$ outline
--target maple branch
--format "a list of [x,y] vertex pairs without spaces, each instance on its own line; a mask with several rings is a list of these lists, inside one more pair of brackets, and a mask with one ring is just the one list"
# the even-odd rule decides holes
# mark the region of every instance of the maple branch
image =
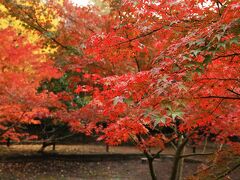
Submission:
[[236,81],[240,82],[240,79],[236,78],[202,78],[198,80],[215,80],[228,81]]
[[54,139],[54,135],[50,137],[47,139],[42,140],[30,141],[27,140],[17,143],[14,144],[27,143],[36,143],[34,144],[42,143],[40,144],[45,143],[58,142],[62,142],[59,140],[64,140],[65,139],[73,136],[75,134],[69,134],[67,135],[55,138]]
[[[227,99],[240,100],[240,97],[235,97],[221,96],[201,96],[203,97],[198,97],[200,98],[207,99],[212,99],[210,98],[217,99]],[[197,98],[197,99],[198,99],[198,98]]]
[[[34,29],[42,34],[46,37],[52,40],[55,43],[63,48],[66,48],[62,43],[58,42],[55,38],[47,36],[46,35],[47,32],[48,34],[48,31],[40,25],[40,23],[36,20],[38,19],[35,19],[20,6],[16,4],[17,5],[12,5],[14,6],[25,14],[30,20],[34,21],[37,25],[37,26],[30,22],[26,18],[19,16],[19,13],[15,12],[14,11],[12,8],[8,8],[6,9],[11,10],[12,14],[10,15],[12,15],[19,18],[19,19],[25,23],[30,27]],[[5,7],[8,7],[6,4]]]
[[144,34],[141,34],[133,38],[127,40],[114,45],[112,46],[117,46],[123,44],[128,43],[141,38],[148,36],[162,29],[163,29],[164,26],[163,26],[159,28],[158,28]]
[[[149,151],[150,150],[146,150],[149,148],[145,147],[145,149],[143,151],[145,155],[148,159],[154,159],[152,155]],[[139,143],[145,146],[145,145],[143,141],[143,137],[142,139],[141,135],[136,135],[137,139],[138,139]]]
[[216,0],[216,2],[218,9],[219,16],[221,16],[222,15],[220,9],[220,4],[222,7],[222,3],[218,0]]
[[180,158],[184,158],[194,156],[202,156],[200,155],[206,156],[204,155],[208,156],[206,155],[211,155],[215,153],[213,152],[209,153],[199,153],[187,154],[181,155]]
[[171,145],[174,149],[176,152],[177,148],[176,146],[173,142],[173,141],[170,142]]
[[[42,26],[41,25],[38,21],[37,19],[32,18],[33,22],[34,20],[38,26],[31,25],[30,23],[27,24],[42,34],[46,37],[50,39],[59,46],[63,48],[67,49],[67,46],[64,45],[58,41],[54,38],[49,36],[50,35],[45,35],[49,33],[49,31]],[[27,14],[30,18],[32,17]]]
[[[70,15],[65,16],[71,21],[75,23],[75,24],[79,23]],[[96,32],[88,26],[86,26],[86,29],[95,34],[96,34]],[[66,14],[65,13],[65,15],[66,15]]]
[[1,136],[6,133],[6,132],[12,128],[14,128],[16,124],[13,124],[7,128],[3,130],[4,131],[0,133],[0,137]]
[[65,139],[73,136],[75,134],[69,134],[61,137],[55,138],[54,137],[54,141],[57,141]]
[[226,89],[229,91],[233,93],[238,96],[240,96],[240,94],[230,89]]
[[212,115],[218,108],[224,100],[225,99],[220,99],[219,103],[217,105],[214,109],[210,114]]
[[162,149],[158,151],[153,157],[153,159],[157,158],[162,151],[164,150]]
[[52,33],[50,32],[45,28],[38,22],[37,18],[34,18],[32,17],[27,13],[23,11],[29,18],[37,24],[37,26],[34,26],[36,25],[30,23],[29,21],[29,23],[25,21],[24,22],[31,27],[39,32],[47,38],[54,42],[57,45],[63,48],[64,49],[65,49],[72,52],[76,55],[81,55],[82,53],[82,52],[75,48],[71,46],[68,46],[63,44],[55,38],[50,35],[48,35]]
[[218,57],[212,59],[212,60],[216,60],[220,58],[230,57],[239,56],[240,54],[240,53],[232,53],[234,54],[229,54],[220,56],[216,56]]
[[137,67],[137,71],[140,72],[141,70],[140,64],[136,57],[134,57],[134,59],[136,63]]
[[[36,18],[32,17],[30,14],[23,10],[23,7],[17,4],[11,4],[10,2],[10,7],[11,5],[17,8],[20,12],[15,12],[13,9],[14,8],[9,7],[8,2],[7,2],[3,4],[5,5],[5,7],[10,11],[8,12],[12,12],[10,15],[18,18],[25,23],[30,27],[35,30],[42,34],[42,35],[48,39],[49,39],[54,42],[54,43],[62,48],[72,52],[77,55],[81,55],[82,53],[81,51],[73,47],[64,45],[55,38],[49,35],[52,32],[50,32],[39,23]],[[28,17],[27,18],[19,16],[20,13],[21,12]],[[34,22],[31,22],[32,21]]]
[[17,127],[19,124],[19,122],[25,114],[27,112],[26,111],[22,112],[22,113],[18,119],[17,117],[17,122],[14,123],[10,126],[3,130],[4,131],[0,133],[0,137],[1,136],[11,129]]
[[209,165],[207,168],[201,169],[197,171],[194,173],[192,174],[195,176],[203,172],[208,170],[213,167],[213,165]]
[[240,162],[233,167],[227,170],[227,171],[220,175],[216,178],[218,180],[223,178],[232,172],[239,167],[240,167]]

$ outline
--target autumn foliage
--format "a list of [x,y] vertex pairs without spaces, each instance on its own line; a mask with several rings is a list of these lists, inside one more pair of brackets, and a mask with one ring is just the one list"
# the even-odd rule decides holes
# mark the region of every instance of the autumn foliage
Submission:
[[[49,70],[54,72],[54,69],[50,63],[45,61],[46,57],[37,53],[39,49],[38,47],[28,42],[26,37],[17,34],[17,32],[12,28],[8,28],[0,31],[2,35],[0,40],[1,46],[1,62],[0,66],[1,70],[1,75],[0,102],[1,113],[0,117],[1,121],[1,135],[2,139],[11,138],[12,140],[19,141],[20,136],[29,136],[25,133],[21,133],[21,124],[38,124],[41,122],[35,119],[43,117],[49,116],[49,107],[54,106],[58,107],[60,103],[56,100],[58,99],[54,94],[45,92],[46,93],[37,94],[36,89],[39,85],[40,80],[43,78],[50,78],[53,76],[49,76]],[[55,69],[56,72],[55,77],[60,75]]]
[[[28,30],[36,32],[41,37],[41,41],[35,45],[28,42],[25,36],[19,35],[11,28],[1,30],[1,50],[1,85],[0,89],[1,97],[1,127],[4,137],[16,130],[14,125],[20,123],[41,123],[35,118],[53,115],[60,120],[69,123],[73,131],[83,131],[87,134],[99,134],[98,140],[102,140],[111,145],[118,145],[124,142],[132,141],[151,159],[153,157],[149,149],[153,147],[159,147],[159,154],[168,143],[175,143],[178,148],[177,153],[181,154],[183,146],[189,141],[195,141],[199,143],[211,134],[215,134],[215,142],[232,144],[236,148],[237,144],[230,141],[231,136],[240,136],[240,102],[240,65],[239,32],[240,24],[240,4],[238,0],[224,1],[187,0],[155,1],[142,0],[136,1],[107,0],[103,1],[106,9],[95,6],[81,7],[74,6],[70,1],[53,1],[28,3],[19,5],[16,1],[0,1],[8,10],[3,16],[10,15],[23,22]],[[57,49],[54,53],[44,54],[35,53],[46,46]],[[38,14],[45,8],[50,14],[46,19]],[[40,87],[41,93],[35,90]],[[51,111],[52,107],[59,110]],[[14,124],[8,128],[9,123]]]

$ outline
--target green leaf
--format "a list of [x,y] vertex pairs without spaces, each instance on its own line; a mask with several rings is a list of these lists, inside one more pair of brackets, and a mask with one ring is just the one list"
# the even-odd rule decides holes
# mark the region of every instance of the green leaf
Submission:
[[144,117],[150,116],[149,115],[149,113],[152,112],[152,108],[151,107],[146,109],[145,108]]
[[220,34],[216,34],[215,37],[218,41],[220,41],[222,37],[222,35]]
[[235,44],[237,44],[238,46],[239,42],[239,38],[237,37],[234,38],[230,40],[230,45]]
[[123,97],[121,96],[116,96],[113,101],[113,105],[116,106],[119,102],[123,102]]
[[183,55],[183,60],[190,60],[191,62],[191,59],[188,54],[184,54],[186,55]]
[[190,61],[192,62],[189,62],[183,66],[187,67],[192,67],[198,65],[200,65],[200,63],[195,61]]
[[163,28],[168,30],[169,28],[170,30],[170,26],[166,25],[164,26],[163,27]]
[[203,64],[207,64],[206,65],[210,63],[212,58],[212,56],[210,55],[206,55],[204,60],[203,63]]
[[203,73],[204,69],[204,67],[202,65],[201,67],[197,67],[194,72],[198,73],[200,75]]
[[223,31],[224,33],[228,28],[229,27],[225,24],[223,24],[221,28]]
[[192,77],[193,73],[189,71],[190,72],[187,72],[185,76],[182,77],[183,81],[192,81]]
[[206,39],[202,38],[196,41],[196,45],[198,46],[204,43],[206,41],[204,40]]
[[173,72],[176,72],[180,70],[179,66],[177,64],[173,64]]
[[179,90],[182,90],[187,91],[187,87],[185,85],[181,84],[178,86]]
[[158,82],[167,82],[167,79],[169,76],[165,74],[160,78],[159,78]]
[[192,45],[195,45],[195,41],[190,41],[188,44],[188,45],[190,49]]
[[167,112],[168,116],[172,117],[172,119],[175,119],[177,117],[181,117],[182,119],[182,116],[184,113],[178,109],[177,108],[174,112],[172,109],[169,109]]
[[223,47],[225,50],[226,48],[226,43],[224,42],[220,42],[217,46],[218,48]]
[[195,49],[197,50],[192,50],[191,53],[196,57],[201,51],[201,49]]
[[176,105],[179,107],[185,108],[186,106],[186,104],[183,100],[179,99],[175,101]]
[[160,122],[164,124],[166,123],[166,118],[164,116],[160,117],[161,116],[155,116],[154,127],[155,128]]
[[45,32],[43,35],[46,37],[50,38],[54,38],[55,34],[54,36],[54,33],[50,32]]
[[67,50],[70,55],[75,55],[82,56],[83,54],[82,50],[80,49],[78,49],[72,46],[65,46]]
[[124,102],[128,105],[132,104],[133,103],[133,99],[131,98],[127,99],[124,99],[123,102]]
[[171,108],[171,101],[169,100],[162,100],[161,103],[161,107],[164,108]]
[[174,118],[178,117],[182,118],[183,112],[179,111],[175,111],[177,112],[173,112],[172,115],[172,119],[176,119]]

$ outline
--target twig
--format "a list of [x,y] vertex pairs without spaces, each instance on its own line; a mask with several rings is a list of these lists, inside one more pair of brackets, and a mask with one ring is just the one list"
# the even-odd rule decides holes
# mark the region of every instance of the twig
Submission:
[[240,97],[236,97],[222,96],[203,96],[199,98],[209,99],[210,98],[217,99],[228,99],[239,100],[240,98]]
[[194,156],[203,156],[201,155],[205,156],[214,154],[214,152],[210,152],[212,153],[201,153],[187,154],[181,155],[180,158],[184,158]]
[[226,176],[239,167],[240,167],[240,161],[238,164],[231,168],[227,170],[227,171],[220,175],[216,178],[217,180],[221,179]]
[[238,96],[240,96],[240,94],[230,89],[226,89],[229,91],[233,93]]

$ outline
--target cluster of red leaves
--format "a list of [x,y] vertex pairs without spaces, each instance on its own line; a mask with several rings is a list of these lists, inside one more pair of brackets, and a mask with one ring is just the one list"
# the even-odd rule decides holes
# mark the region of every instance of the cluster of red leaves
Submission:
[[[41,80],[47,78],[62,76],[49,62],[42,62],[46,57],[43,55],[36,53],[41,48],[28,42],[27,38],[22,35],[18,35],[13,28],[2,29],[1,32],[2,36],[0,38],[1,47],[0,48],[1,53],[0,56],[0,107],[0,122],[1,140],[8,138],[18,142],[23,137],[32,138],[33,136],[30,137],[21,129],[23,124],[37,124],[42,123],[38,119],[49,117],[51,114],[49,107],[62,107],[61,103],[58,101],[58,97],[54,94],[45,92],[41,93],[37,93],[37,89]],[[50,77],[49,71],[53,72]]]
[[182,123],[179,128],[180,132],[188,133],[200,127],[210,126],[205,130],[209,133],[219,134],[218,138],[227,141],[229,136],[239,135],[239,56],[239,7],[239,1],[219,2],[212,1],[208,3],[204,1],[199,2],[193,1],[162,1],[155,3],[148,1],[139,1],[137,2],[127,1],[122,4],[114,4],[108,20],[111,26],[107,31],[91,36],[85,52],[89,63],[101,68],[101,74],[108,77],[102,79],[103,90],[94,94],[93,101],[89,104],[89,108],[96,108],[101,116],[95,118],[95,122],[100,121],[106,121],[108,126],[102,131],[107,142],[111,144],[118,144],[138,135],[152,135],[146,127],[154,129],[156,120],[158,126],[174,126],[177,117],[181,119]]
[[[211,133],[218,134],[219,140],[227,141],[229,136],[239,135],[239,78],[240,71],[239,62],[239,27],[240,5],[237,0],[225,1],[188,0],[176,1],[161,0],[157,2],[148,0],[131,1],[133,0],[121,1],[107,0],[103,1],[109,6],[109,13],[103,13],[96,7],[75,7],[68,1],[64,1],[64,7],[54,1],[48,1],[47,5],[55,11],[60,17],[60,30],[56,36],[49,36],[60,48],[54,60],[62,65],[63,70],[70,70],[85,74],[82,79],[74,78],[70,88],[75,88],[75,94],[82,94],[87,93],[92,95],[92,102],[78,110],[70,112],[66,111],[58,112],[63,121],[71,122],[72,130],[85,129],[87,134],[92,132],[101,134],[100,139],[104,139],[109,144],[118,144],[132,139],[145,147],[159,144],[160,138],[162,143],[166,143],[175,138],[180,133],[187,135],[202,129],[206,134]],[[177,132],[162,140],[162,134],[155,136],[154,131],[163,127],[174,128]],[[31,19],[27,19],[21,18],[31,25],[38,25]],[[61,93],[61,98],[72,99],[65,93]],[[9,6],[11,10],[15,10],[13,6]],[[100,125],[105,122],[106,126]]]

